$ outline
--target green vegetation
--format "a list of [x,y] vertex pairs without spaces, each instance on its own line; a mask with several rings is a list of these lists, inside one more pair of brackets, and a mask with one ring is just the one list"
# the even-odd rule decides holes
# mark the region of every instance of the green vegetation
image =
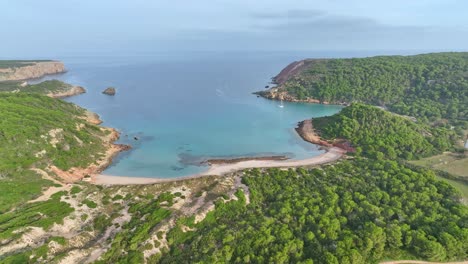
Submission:
[[452,123],[466,128],[468,124],[468,53],[434,53],[412,56],[383,56],[367,58],[307,60],[306,67],[302,72],[286,81],[279,89],[298,99],[313,98],[332,103],[343,102],[362,102],[377,105],[386,106],[392,111],[397,113],[416,117],[421,120],[436,121],[447,118]]
[[228,262],[239,263],[375,263],[385,258],[416,258],[439,261],[466,259],[468,251],[468,208],[458,203],[459,193],[446,183],[436,180],[434,173],[428,170],[412,170],[394,161],[358,158],[353,161],[347,161],[317,169],[307,170],[302,169],[285,171],[277,169],[270,169],[263,173],[256,169],[248,171],[243,179],[251,191],[250,204],[246,206],[244,199],[227,203],[218,202],[216,210],[208,215],[204,221],[195,225],[196,231],[190,232],[171,240],[170,253],[163,255],[161,263],[181,263],[188,259],[192,262],[205,263]]
[[443,153],[443,154],[430,157],[419,160],[409,162],[414,165],[431,169],[438,173],[438,178],[452,185],[456,189],[463,195],[463,203],[468,205],[468,158],[466,154],[456,153]]
[[43,259],[47,257],[48,253],[48,246],[47,244],[43,244],[42,246],[32,249],[30,249],[24,252],[10,256],[7,257],[3,259],[1,259],[1,263],[4,264],[13,264],[34,263],[38,263],[40,259]]
[[67,203],[60,201],[60,197],[66,193],[62,192],[55,193],[48,201],[25,204],[17,208],[13,211],[6,213],[0,214],[0,240],[5,239],[11,239],[16,238],[28,231],[23,228],[28,227],[40,227],[47,231],[54,223],[62,223],[64,217],[65,217],[75,210]]
[[34,65],[34,63],[39,62],[43,62],[52,61],[50,60],[0,60],[0,69],[3,68],[15,68],[29,66]]
[[83,202],[83,204],[90,208],[92,208],[92,209],[97,207],[97,204],[95,202],[88,199],[85,199]]
[[0,92],[10,92],[15,91],[29,93],[34,93],[46,95],[47,94],[67,91],[71,89],[72,85],[58,80],[48,80],[37,84],[29,84],[23,87],[21,86],[22,82],[18,81],[10,81],[0,82]]
[[61,169],[66,170],[72,167],[85,167],[97,160],[104,149],[100,136],[105,134],[99,127],[89,124],[80,118],[84,115],[84,110],[72,104],[43,96],[23,93],[0,93],[0,191],[2,195],[0,202],[0,212],[3,212],[38,195],[44,187],[50,186],[52,182],[41,179],[40,175],[30,171],[31,167],[43,168],[50,164],[54,165]]
[[[0,93],[0,241],[7,243],[23,243],[17,239],[35,227],[43,228],[47,232],[55,222],[60,224],[66,216],[78,222],[73,228],[80,245],[70,243],[63,237],[43,235],[39,244],[10,251],[0,258],[0,263],[19,263],[56,262],[71,250],[95,248],[107,249],[96,263],[144,263],[144,251],[160,247],[158,253],[145,260],[149,263],[375,263],[385,259],[421,259],[433,261],[467,260],[468,256],[468,208],[459,202],[467,196],[466,185],[449,179],[438,180],[440,176],[456,179],[465,173],[463,162],[467,157],[446,154],[409,163],[405,160],[422,158],[453,149],[461,128],[466,125],[467,53],[446,53],[406,57],[381,57],[362,59],[313,61],[305,71],[285,83],[282,88],[298,98],[313,97],[328,101],[360,101],[387,106],[392,111],[418,117],[418,121],[360,103],[355,103],[333,116],[313,119],[313,125],[325,140],[348,140],[357,152],[352,159],[310,169],[256,169],[245,171],[242,180],[250,190],[249,205],[243,191],[237,190],[235,199],[230,199],[235,176],[199,178],[175,183],[135,186],[99,186],[83,183],[70,189],[70,193],[60,191],[44,202],[26,203],[54,183],[43,179],[30,168],[43,168],[51,164],[65,170],[74,167],[84,167],[97,160],[103,150],[101,137],[105,132],[83,120],[84,110],[68,103],[32,93],[47,93],[63,84],[55,80],[24,88],[28,93]],[[203,221],[195,223],[196,207],[206,208],[213,200],[217,209],[208,213]],[[0,83],[0,90],[13,92],[16,82]],[[184,192],[167,192],[181,186]],[[165,228],[173,223],[174,227],[167,232]],[[49,248],[50,241],[59,248]],[[71,205],[78,205],[76,213]],[[449,119],[450,125],[440,119]]]
[[21,82],[17,81],[2,81],[4,82],[0,82],[0,92],[8,92],[19,91],[22,89],[21,84]]
[[460,181],[447,178],[439,176],[437,176],[437,180],[438,179],[445,182],[449,184],[453,187],[458,191],[459,191],[463,198],[461,202],[466,205],[468,205],[468,185],[465,183]]
[[143,252],[148,246],[144,242],[150,238],[150,231],[163,220],[170,216],[171,211],[160,207],[160,203],[165,202],[171,204],[174,197],[171,193],[161,193],[157,199],[147,200],[130,204],[129,212],[133,216],[131,220],[123,226],[123,230],[116,235],[112,243],[110,248],[97,263],[143,263],[144,257]]
[[391,113],[372,106],[355,103],[348,107],[344,108],[341,112],[329,117],[313,118],[313,125],[318,131],[322,138],[330,140],[337,139],[347,139],[356,147],[358,155],[361,152],[366,155],[379,158],[388,157],[392,159],[399,158],[410,159],[424,157],[437,154],[445,150],[450,150],[456,138],[455,133],[449,129],[442,126],[438,127],[432,127],[420,123],[416,123],[406,118]]
[[423,159],[416,161],[411,162],[417,165],[426,167],[447,172],[456,176],[463,177],[467,178],[468,183],[468,158],[466,154],[454,153],[445,153],[443,154],[434,156]]
[[73,186],[70,191],[70,194],[73,194],[71,195],[79,193],[83,190],[81,188],[77,186]]

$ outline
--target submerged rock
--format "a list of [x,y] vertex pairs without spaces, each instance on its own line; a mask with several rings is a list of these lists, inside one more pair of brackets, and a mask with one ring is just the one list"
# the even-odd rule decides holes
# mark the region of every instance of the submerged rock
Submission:
[[116,93],[116,89],[113,87],[109,87],[105,89],[102,93],[107,95],[114,96]]

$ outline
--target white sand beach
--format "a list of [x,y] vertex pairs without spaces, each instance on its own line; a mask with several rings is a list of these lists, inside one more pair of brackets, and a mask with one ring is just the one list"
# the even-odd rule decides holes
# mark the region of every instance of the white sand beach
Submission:
[[331,147],[326,153],[306,159],[300,160],[287,160],[283,161],[271,160],[252,160],[229,164],[220,164],[212,165],[207,171],[198,174],[174,178],[154,178],[119,176],[97,174],[92,176],[92,182],[99,185],[117,185],[140,184],[146,184],[177,181],[195,178],[212,175],[220,175],[245,169],[256,168],[275,168],[292,167],[316,165],[328,163],[338,160],[347,152],[341,148]]

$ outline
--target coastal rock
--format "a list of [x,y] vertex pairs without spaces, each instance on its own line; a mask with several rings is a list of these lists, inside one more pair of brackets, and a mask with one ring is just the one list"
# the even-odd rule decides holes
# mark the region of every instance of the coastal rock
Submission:
[[42,77],[46,75],[53,74],[62,73],[66,71],[65,67],[63,63],[58,61],[45,61],[41,62],[25,62],[25,66],[20,67],[2,68],[0,70],[0,81],[14,81],[31,79],[38,78]]
[[69,89],[65,91],[55,92],[47,94],[47,96],[54,98],[64,98],[81,94],[85,93],[86,91],[83,87],[79,86],[70,86],[70,89]]
[[105,89],[102,93],[107,95],[114,96],[116,93],[116,89],[113,87],[109,87]]

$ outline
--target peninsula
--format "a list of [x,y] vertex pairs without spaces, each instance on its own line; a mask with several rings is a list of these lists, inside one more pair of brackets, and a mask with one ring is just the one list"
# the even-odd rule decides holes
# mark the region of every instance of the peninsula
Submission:
[[58,61],[44,60],[11,60],[9,61],[0,61],[0,82],[9,81],[18,81],[23,80],[34,79],[42,77],[46,75],[62,73],[66,71],[65,67],[63,63]]

